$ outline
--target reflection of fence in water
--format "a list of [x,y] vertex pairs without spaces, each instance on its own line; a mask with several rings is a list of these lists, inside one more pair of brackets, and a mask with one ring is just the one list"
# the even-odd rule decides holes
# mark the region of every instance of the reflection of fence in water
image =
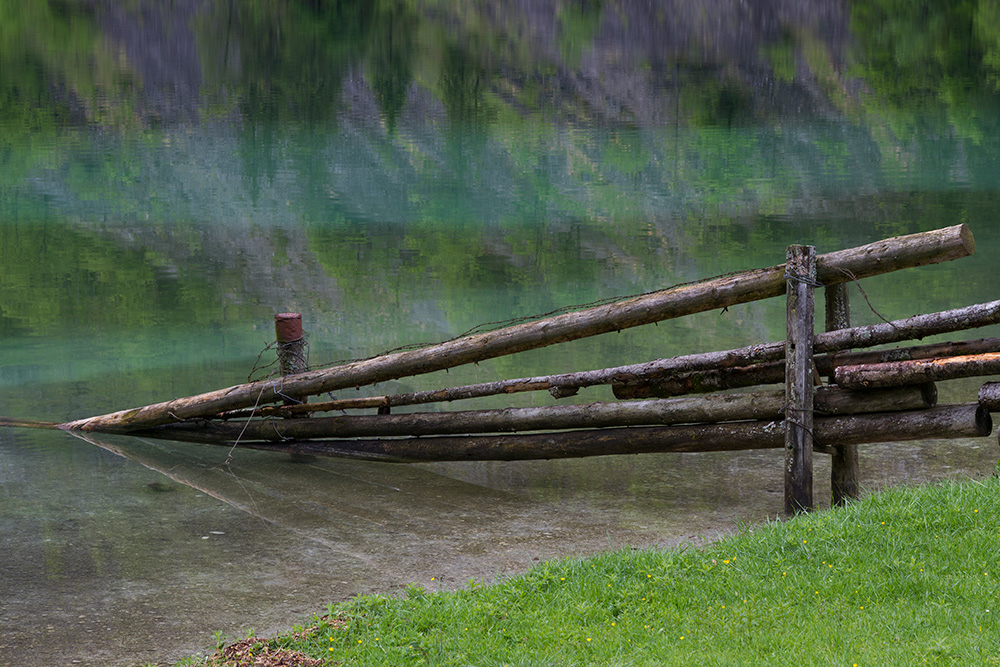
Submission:
[[[976,404],[937,407],[933,380],[995,373],[1000,367],[1000,339],[922,346],[871,354],[844,351],[1000,323],[1000,301],[863,327],[850,328],[846,283],[892,271],[947,261],[972,254],[975,242],[965,224],[817,256],[810,246],[789,246],[787,264],[711,279],[463,337],[419,349],[401,351],[338,366],[308,371],[64,424],[66,430],[115,432],[286,452],[391,461],[510,460],[676,451],[710,451],[781,447],[786,449],[786,512],[812,508],[812,450],[832,454],[834,503],[857,496],[857,444],[915,439],[983,436],[992,429],[988,410]],[[268,404],[435,371],[549,345],[783,294],[788,296],[787,340],[591,371],[514,379],[398,395],[276,406]],[[611,384],[621,402],[430,413],[389,414],[391,407],[546,389],[556,398],[575,395],[582,387]],[[783,382],[785,392],[758,392],[671,398],[667,396]],[[826,332],[813,334],[815,287],[826,287]],[[308,416],[323,411],[379,407],[378,415]],[[922,360],[943,358],[929,375]],[[822,386],[821,374],[837,385]],[[888,389],[868,389],[867,382]]]

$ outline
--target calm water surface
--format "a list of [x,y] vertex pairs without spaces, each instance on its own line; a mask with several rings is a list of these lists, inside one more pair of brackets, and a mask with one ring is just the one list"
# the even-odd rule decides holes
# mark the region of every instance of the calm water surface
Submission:
[[[896,318],[996,299],[1000,167],[999,24],[985,3],[931,3],[932,20],[894,16],[883,2],[718,4],[578,3],[242,2],[20,3],[0,2],[0,415],[61,421],[243,383],[270,354],[273,312],[302,311],[314,365],[367,356],[401,345],[449,339],[477,325],[783,261],[788,243],[812,243],[822,252],[964,222],[977,236],[974,257],[864,282],[871,309],[852,287],[854,323]],[[698,542],[782,511],[781,453],[655,455],[544,462],[396,465],[325,460],[305,463],[255,452],[127,438],[80,439],[60,432],[4,429],[0,439],[0,665],[131,665],[212,650],[215,630],[229,636],[284,628],[353,593],[396,590],[411,582],[448,589],[522,570],[543,559],[591,553],[610,547]],[[783,303],[741,306],[364,390],[402,391],[610,365],[783,338]],[[869,446],[861,450],[864,487],[991,474],[999,452],[992,439]],[[978,381],[940,386],[942,401],[972,401]],[[817,498],[829,498],[828,461],[817,459]],[[552,403],[547,393],[512,398],[523,405]],[[608,400],[610,390],[581,391],[580,400]]]

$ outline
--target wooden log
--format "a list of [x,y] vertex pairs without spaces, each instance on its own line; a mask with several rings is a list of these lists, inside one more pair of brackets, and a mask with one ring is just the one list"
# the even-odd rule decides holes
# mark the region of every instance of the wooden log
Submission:
[[[859,481],[860,475],[857,445],[842,444],[834,446],[831,461],[831,506],[843,506],[850,500],[859,498]],[[846,283],[825,288],[825,329],[829,331],[850,328],[850,321],[849,297]],[[932,400],[936,401],[936,389]],[[832,376],[832,372],[827,372],[826,376]]]
[[[627,383],[614,383],[613,388],[615,397],[620,399],[667,398],[689,394],[713,392],[771,384],[778,384],[784,381],[784,362],[770,362],[753,365],[711,369],[678,374],[658,380],[638,380]],[[835,366],[881,363],[892,361],[978,354],[986,352],[1000,352],[1000,338],[986,338],[968,341],[958,341],[874,351],[857,352],[847,351],[814,356],[814,363],[820,375],[833,376]]]
[[[298,439],[521,432],[526,431],[730,421],[756,419],[775,419],[783,414],[784,394],[781,390],[743,394],[732,394],[651,401],[621,402],[448,412],[346,416],[326,418],[238,421],[198,420],[161,426],[132,433],[145,437],[200,442],[229,442],[253,440],[275,441]],[[818,412],[829,415],[868,412],[902,411],[933,407],[937,399],[932,387],[911,387],[869,392],[848,392],[835,387],[821,387],[816,390],[815,405]]]
[[990,352],[1000,352],[1000,338],[993,337],[967,341],[944,342],[925,345],[872,351],[858,352],[844,351],[829,355],[824,355],[816,358],[818,368],[825,375],[832,375],[836,367],[843,366],[932,358],[972,355]]
[[832,385],[816,387],[814,395],[814,412],[818,416],[908,411],[934,407],[937,403],[937,390],[933,383],[927,384],[866,391],[849,391]]
[[[865,348],[1000,323],[1000,300],[961,308],[922,315],[878,324],[820,333],[815,336],[815,353],[831,353],[854,348]],[[674,373],[701,371],[715,367],[724,369],[776,361],[784,357],[784,342],[754,345],[734,350],[663,359],[618,369],[612,381],[629,383],[639,380],[658,380]]]
[[[293,396],[307,396],[455,367],[460,365],[695,313],[780,295],[784,290],[785,271],[782,265],[675,287],[609,304],[491,331],[472,335],[420,349],[399,352],[330,368],[319,369],[279,379],[233,386],[224,389],[66,423],[63,428],[104,431],[124,431],[280,401],[279,389]],[[888,239],[857,248],[828,253],[817,258],[817,277],[827,285],[910,267],[936,263],[967,256],[975,250],[971,231],[963,224],[944,229]]]
[[[224,414],[231,418],[258,414],[271,415],[306,414],[311,412],[434,403],[521,392],[547,390],[555,386],[578,387],[617,383],[630,385],[650,377],[659,380],[670,375],[688,372],[704,372],[714,366],[723,366],[722,370],[744,366],[756,368],[769,364],[767,372],[774,383],[783,382],[784,374],[783,362],[770,363],[784,356],[784,341],[750,346],[734,350],[687,355],[636,364],[582,372],[514,379],[402,394],[344,399],[287,408],[269,408]],[[853,347],[867,347],[1000,323],[1000,300],[962,308],[916,316],[900,320],[844,330],[816,334],[816,349],[830,353]],[[848,362],[867,353],[878,357],[911,354],[916,358],[919,350],[933,351],[940,345],[966,346],[975,345],[992,345],[999,339],[984,339],[967,343],[949,343],[866,353],[852,353],[848,356],[833,355],[813,356],[821,373],[832,373],[834,357]]]
[[861,389],[903,385],[961,378],[1000,374],[1000,352],[922,360],[914,360],[838,367],[835,371],[835,378],[838,385],[847,388]]
[[784,506],[786,516],[813,509],[813,385],[814,311],[814,286],[816,282],[815,248],[811,246],[792,245],[787,248],[786,263],[787,296],[786,307],[785,393],[785,418],[783,422],[785,451]]
[[659,379],[651,380],[642,378],[612,384],[613,395],[617,398],[623,400],[647,398],[666,398],[683,395],[722,391],[731,389],[782,383],[785,378],[784,362],[772,362],[727,368],[719,368],[682,373]]
[[992,412],[996,412],[1000,411],[1000,382],[989,382],[982,385],[978,394],[978,398],[980,405]]
[[[280,442],[242,442],[237,446],[262,450],[404,463],[442,461],[528,460],[645,453],[732,451],[752,449],[782,448],[784,441],[781,421],[755,421],[719,424],[607,429],[516,435],[468,436],[343,440],[292,440]],[[911,412],[816,418],[814,426],[815,441],[825,448],[825,443],[856,444],[931,439],[982,437],[991,434],[992,424],[989,412],[976,404],[947,406]]]

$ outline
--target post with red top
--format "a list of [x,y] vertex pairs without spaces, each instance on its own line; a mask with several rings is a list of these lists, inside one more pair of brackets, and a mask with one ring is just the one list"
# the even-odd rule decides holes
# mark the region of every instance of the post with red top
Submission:
[[274,316],[278,358],[280,374],[284,376],[303,372],[307,370],[308,366],[305,353],[305,341],[300,313],[279,313]]

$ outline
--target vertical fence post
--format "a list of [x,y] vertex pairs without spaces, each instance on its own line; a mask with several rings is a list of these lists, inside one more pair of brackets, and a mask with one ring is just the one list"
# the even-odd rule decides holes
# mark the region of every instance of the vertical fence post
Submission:
[[787,285],[786,320],[786,377],[784,426],[785,440],[785,487],[784,506],[786,517],[801,511],[809,511],[814,507],[812,458],[813,452],[813,403],[814,371],[813,358],[814,336],[814,286],[816,282],[815,248],[811,246],[792,245],[787,247],[785,276]]
[[[274,316],[279,372],[282,376],[304,372],[309,369],[305,355],[305,342],[300,313],[279,313]],[[284,400],[285,404],[304,402],[294,397],[288,397],[293,400]]]
[[[831,481],[832,503],[835,507],[843,505],[849,500],[858,498],[859,461],[857,445],[840,445],[829,443],[835,446],[832,458]],[[826,312],[825,325],[826,331],[850,328],[850,318],[848,288],[848,282],[825,287],[825,308]]]

